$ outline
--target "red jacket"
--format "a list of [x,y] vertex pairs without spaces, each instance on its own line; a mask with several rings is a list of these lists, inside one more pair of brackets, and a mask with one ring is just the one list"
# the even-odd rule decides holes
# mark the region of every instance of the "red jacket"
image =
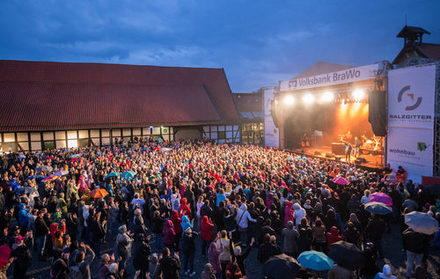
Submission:
[[327,245],[329,249],[330,247],[330,245],[339,241],[344,240],[344,238],[343,236],[339,234],[339,230],[336,226],[332,226],[334,227],[331,227],[330,232],[327,233]]
[[211,241],[214,237],[214,230],[213,232],[214,225],[210,219],[209,220],[207,216],[203,216],[201,223],[201,233],[200,235],[203,240],[207,241]]
[[164,225],[163,234],[163,243],[166,245],[171,245],[174,241],[174,237],[176,234],[173,227],[173,223],[171,220],[167,220]]
[[173,210],[171,216],[171,220],[174,226],[175,233],[177,234],[182,233],[182,228],[181,224],[182,222],[181,218],[178,213],[177,210]]
[[191,210],[187,203],[187,199],[186,198],[182,198],[181,201],[180,209],[181,211],[181,215],[191,216]]

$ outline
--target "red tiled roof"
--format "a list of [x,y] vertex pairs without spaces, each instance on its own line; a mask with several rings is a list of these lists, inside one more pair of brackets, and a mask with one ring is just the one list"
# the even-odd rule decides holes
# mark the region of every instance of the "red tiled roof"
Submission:
[[440,44],[423,43],[420,45],[413,45],[402,48],[402,49],[399,53],[394,59],[392,63],[395,64],[400,63],[400,61],[406,59],[405,55],[403,54],[414,52],[416,52],[419,56],[427,58],[434,60],[440,60]]
[[14,61],[0,61],[0,130],[43,130],[106,127],[136,127],[148,125],[198,125],[212,123],[230,123],[239,121],[239,115],[234,105],[227,79],[223,69],[191,68],[102,64]]
[[418,45],[419,50],[428,58],[435,60],[440,60],[440,44],[436,44],[422,43],[419,47]]

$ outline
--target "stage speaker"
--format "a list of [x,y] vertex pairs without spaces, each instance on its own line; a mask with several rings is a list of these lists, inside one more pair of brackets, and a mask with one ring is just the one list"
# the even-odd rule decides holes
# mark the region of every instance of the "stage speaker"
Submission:
[[360,164],[365,163],[368,161],[366,159],[362,157],[358,157],[355,161],[356,164]]
[[325,156],[326,158],[330,158],[334,157],[334,154],[330,153],[326,153]]
[[382,136],[380,137],[386,136],[387,132],[386,128],[387,124],[386,105],[386,91],[370,91],[368,100],[369,104],[369,121],[371,125],[373,132],[376,136]]
[[279,120],[277,116],[275,111],[276,109],[275,101],[273,100],[271,101],[270,110],[271,114],[275,127],[279,128]]
[[317,151],[316,152],[315,150],[314,155],[319,155],[317,156],[321,155],[321,153]]

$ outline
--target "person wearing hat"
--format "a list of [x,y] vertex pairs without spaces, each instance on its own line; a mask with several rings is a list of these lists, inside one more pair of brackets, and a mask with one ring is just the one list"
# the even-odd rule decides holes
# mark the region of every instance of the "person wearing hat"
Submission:
[[14,266],[13,274],[13,278],[17,279],[26,278],[26,274],[27,270],[32,264],[32,256],[28,248],[24,242],[25,238],[25,237],[19,235],[15,237],[15,244],[13,245],[13,249],[11,253],[11,257],[17,258],[16,259]]
[[187,227],[185,231],[185,233],[182,239],[183,264],[184,264],[185,275],[190,275],[188,276],[192,277],[196,274],[194,270],[194,260],[196,248],[196,239],[198,234],[197,233],[192,231],[191,227]]
[[391,267],[387,264],[385,264],[382,272],[378,272],[374,278],[375,279],[397,279],[397,277],[392,274]]

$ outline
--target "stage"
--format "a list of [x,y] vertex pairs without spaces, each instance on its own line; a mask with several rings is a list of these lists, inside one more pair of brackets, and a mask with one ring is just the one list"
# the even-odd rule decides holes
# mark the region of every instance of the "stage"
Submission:
[[[342,162],[346,162],[345,158],[345,154],[343,155],[335,155],[332,151],[332,146],[320,146],[318,147],[313,147],[297,148],[291,149],[291,151],[300,154],[305,154],[303,155],[319,158],[336,161],[338,160]],[[371,152],[368,152],[361,150],[362,155],[358,156],[366,160],[363,162],[356,162],[356,157],[352,155],[351,158],[351,162],[359,166],[362,166],[370,168],[379,169],[383,167],[383,155],[372,155]]]

